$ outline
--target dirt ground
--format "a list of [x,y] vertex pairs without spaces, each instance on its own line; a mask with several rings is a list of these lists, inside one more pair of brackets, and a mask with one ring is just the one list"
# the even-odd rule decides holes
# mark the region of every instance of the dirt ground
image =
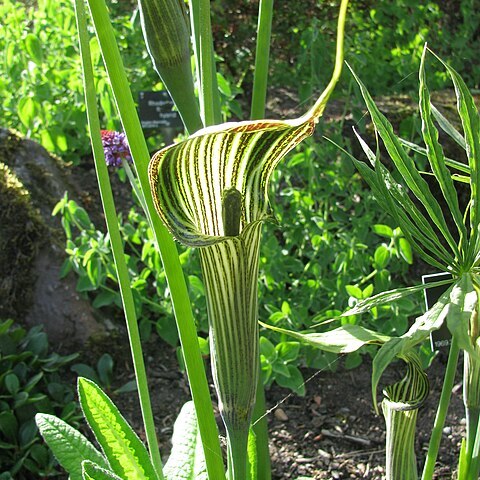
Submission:
[[[385,431],[383,418],[375,415],[370,395],[371,363],[367,359],[360,367],[353,370],[344,370],[341,365],[336,372],[303,370],[306,381],[306,397],[300,397],[275,385],[266,392],[272,466],[272,479],[277,480],[296,479],[303,476],[314,479],[384,479],[385,455]],[[186,376],[179,371],[175,350],[157,340],[147,343],[145,351],[155,419],[164,460],[168,457],[173,424],[182,405],[190,398]],[[464,428],[461,384],[457,383],[454,389],[436,470],[436,479],[452,480]],[[420,472],[423,464],[440,392],[446,359],[443,354],[433,360],[429,373],[431,393],[427,402],[419,413],[417,433],[417,458]],[[112,395],[113,400],[142,437],[142,427],[136,393]],[[117,387],[134,377],[125,338],[125,346],[119,344],[109,351],[115,358]],[[392,380],[397,371],[386,372],[384,377],[386,381]],[[217,414],[218,423],[221,429],[221,420]]]

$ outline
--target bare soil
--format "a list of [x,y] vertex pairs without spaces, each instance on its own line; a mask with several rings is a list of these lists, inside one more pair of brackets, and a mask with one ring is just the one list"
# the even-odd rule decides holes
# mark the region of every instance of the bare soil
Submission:
[[[272,479],[277,480],[297,479],[304,476],[313,479],[364,479],[379,480],[385,478],[385,431],[383,418],[375,414],[371,398],[371,364],[366,356],[364,363],[354,370],[345,370],[340,364],[337,372],[303,370],[306,381],[306,395],[302,398],[276,385],[266,391],[272,467]],[[182,405],[190,399],[187,377],[179,371],[175,350],[157,339],[146,344],[146,358],[154,413],[163,458],[167,459],[171,445],[169,441],[175,419]],[[445,480],[453,478],[464,428],[461,384],[457,383],[453,391],[451,404],[445,426],[435,478]],[[446,358],[442,352],[433,362],[428,372],[431,386],[431,393],[427,402],[419,413],[417,433],[417,458],[420,472],[423,464],[442,384]],[[109,351],[115,358],[116,387],[132,379],[133,373],[125,337],[124,346],[119,339],[109,346]],[[136,393],[111,395],[114,401],[142,437],[142,423]],[[385,373],[384,379],[386,383],[398,380],[398,366]],[[222,432],[221,419],[217,413],[217,421]],[[212,396],[215,404],[215,395],[212,388]]]

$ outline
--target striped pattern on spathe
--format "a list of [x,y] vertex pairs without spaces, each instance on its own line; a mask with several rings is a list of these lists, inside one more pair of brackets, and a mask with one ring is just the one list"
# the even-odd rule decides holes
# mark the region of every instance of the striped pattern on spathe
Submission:
[[429,393],[429,384],[428,379],[421,365],[420,358],[413,352],[409,352],[400,356],[406,363],[407,367],[407,371],[404,377],[398,382],[385,388],[384,392],[385,398],[384,402],[387,402],[390,408],[401,411],[405,411],[417,409],[424,403]]
[[191,246],[202,246],[214,244],[225,239],[222,218],[222,196],[224,189],[235,188],[241,193],[243,202],[240,229],[240,234],[249,223],[263,218],[268,213],[268,182],[272,172],[285,155],[305,138],[313,133],[315,120],[311,118],[301,123],[264,120],[260,121],[224,124],[202,130],[182,142],[162,149],[153,156],[149,166],[149,177],[155,206],[164,223],[175,238],[182,243]]
[[257,300],[258,294],[257,283],[259,263],[259,252],[261,232],[261,221],[250,223],[240,237],[230,237],[224,241],[200,249],[200,257],[206,292],[208,315],[211,326],[210,331],[210,343],[213,375],[219,399],[219,409],[227,428],[237,429],[248,428],[251,413],[254,405],[258,371],[258,343]]

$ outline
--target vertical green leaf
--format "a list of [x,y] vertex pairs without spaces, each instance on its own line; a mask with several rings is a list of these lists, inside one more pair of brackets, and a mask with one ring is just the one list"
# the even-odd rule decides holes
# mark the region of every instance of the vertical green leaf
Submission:
[[421,60],[419,75],[420,82],[419,93],[419,104],[422,121],[422,131],[423,137],[427,151],[427,157],[455,223],[459,232],[461,245],[467,237],[467,233],[459,206],[457,193],[450,172],[446,166],[442,147],[438,141],[438,132],[432,120],[430,100],[430,94],[426,84],[425,63],[426,49],[424,49]]
[[193,402],[187,402],[182,408],[175,422],[172,438],[172,450],[168,462],[165,464],[164,473],[166,480],[176,480],[181,478],[183,480],[208,480],[208,478],[202,444],[198,429],[197,419]]
[[396,167],[411,191],[418,199],[428,213],[433,222],[439,230],[447,242],[454,254],[458,257],[458,247],[449,230],[441,208],[434,196],[431,192],[426,181],[422,178],[413,161],[406,153],[397,137],[393,132],[393,128],[383,114],[379,111],[365,86],[356,75],[352,70],[352,72],[361,90],[364,99],[376,129],[380,135],[389,154]]
[[38,65],[42,64],[43,59],[43,55],[42,48],[40,41],[37,36],[32,33],[28,33],[25,39],[25,48],[31,60]]
[[154,480],[158,478],[152,464],[147,451],[144,445],[109,398],[93,382],[83,378],[78,379],[78,389],[81,405],[86,419],[109,462],[113,472],[125,480]]
[[472,96],[463,80],[455,70],[434,54],[437,58],[446,68],[453,82],[457,99],[457,108],[462,122],[464,133],[466,146],[466,151],[470,168],[471,205],[470,210],[471,230],[472,228],[471,241],[471,248],[476,249],[476,245],[479,235],[478,231],[480,223],[480,202],[478,197],[480,185],[480,121],[479,114]]

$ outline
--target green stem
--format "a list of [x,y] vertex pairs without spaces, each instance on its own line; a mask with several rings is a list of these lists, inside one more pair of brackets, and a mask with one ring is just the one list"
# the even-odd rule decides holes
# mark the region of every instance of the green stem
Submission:
[[477,423],[477,428],[471,456],[470,461],[469,475],[468,478],[472,478],[476,479],[479,477],[480,469],[480,430]]
[[194,0],[198,2],[198,15],[194,15],[194,22],[198,17],[199,24],[194,31],[198,31],[198,37],[197,54],[199,58],[200,97],[201,111],[203,115],[203,121],[205,126],[209,126],[221,123],[221,116],[220,101],[219,97],[212,37],[211,30],[211,25],[210,0]]
[[89,129],[91,139],[98,182],[114,260],[116,266],[118,281],[122,298],[135,373],[141,410],[150,454],[158,479],[163,480],[162,465],[153,416],[148,388],[148,384],[140,338],[133,296],[121,238],[107,166],[105,160],[100,130],[100,125],[96,100],[95,86],[89,46],[85,12],[83,0],[75,0],[75,5],[78,31],[84,78],[85,97]]
[[313,106],[302,118],[312,118],[310,117],[318,118],[322,115],[328,100],[334,89],[341,75],[343,65],[344,53],[344,37],[345,23],[348,4],[348,0],[342,0],[341,2],[337,28],[336,57],[334,69],[331,79],[329,83],[319,98]]
[[[264,118],[265,113],[265,104],[267,91],[268,77],[268,70],[270,49],[271,29],[273,13],[273,0],[260,0],[258,24],[257,29],[257,38],[253,92],[251,110],[251,120]],[[256,436],[257,460],[257,466],[258,478],[264,480],[271,480],[271,468],[268,437],[268,426],[265,414],[266,410],[265,393],[261,369],[260,358],[259,360],[259,370],[256,394],[256,400],[252,417],[253,430]]]
[[[227,431],[228,464],[229,465],[228,476],[228,480],[247,480],[247,456],[248,430],[242,430],[237,428],[233,428]],[[262,477],[258,476],[259,480],[264,480]]]
[[422,480],[431,480],[433,477],[435,465],[438,454],[440,444],[444,425],[450,401],[452,391],[454,384],[459,354],[459,348],[454,337],[451,344],[442,390],[438,407],[430,440],[425,464],[422,476]]
[[122,159],[122,165],[125,171],[134,192],[146,216],[147,214],[147,209],[145,201],[143,194],[139,188],[137,180],[128,162],[124,159]]
[[265,103],[267,90],[268,74],[270,47],[271,29],[273,13],[273,0],[260,0],[258,25],[257,30],[257,39],[253,88],[253,92],[251,110],[251,119],[253,120],[265,118]]
[[213,412],[203,360],[198,343],[198,339],[185,280],[174,241],[156,213],[147,174],[150,155],[145,141],[121,58],[104,1],[98,0],[89,0],[89,6],[110,82],[115,98],[122,125],[128,140],[135,167],[147,208],[147,217],[152,228],[167,278],[191,391],[197,414],[199,429],[205,454],[209,478],[221,480],[225,478],[223,462],[218,435],[218,430]]
[[260,361],[259,364],[259,371],[256,395],[256,401],[252,417],[252,423],[254,432],[256,436],[257,456],[257,465],[258,479],[265,480],[271,480],[271,468],[269,448],[268,429],[267,418],[265,414],[266,410],[265,389],[263,383],[263,375],[261,371]]

